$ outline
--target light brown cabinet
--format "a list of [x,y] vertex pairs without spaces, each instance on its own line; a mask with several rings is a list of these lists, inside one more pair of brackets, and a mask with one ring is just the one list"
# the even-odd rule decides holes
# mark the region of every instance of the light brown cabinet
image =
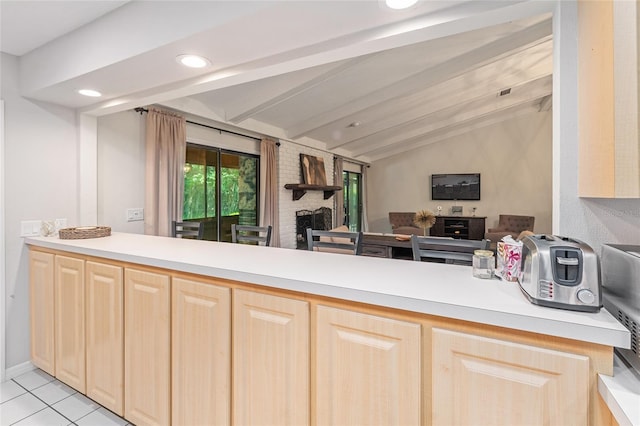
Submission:
[[421,421],[421,325],[378,316],[318,305],[316,324],[316,419],[315,424],[324,425],[334,424],[387,425],[419,425]]
[[589,381],[589,357],[577,355],[442,329],[433,329],[433,364],[432,369],[433,425],[473,424],[510,425],[526,424],[531,425],[588,425]]
[[120,266],[87,261],[85,286],[86,296],[86,395],[95,401],[121,416],[124,414],[124,366],[123,353],[124,349],[123,310],[124,303],[123,292],[123,268]]
[[597,373],[611,374],[611,347],[466,322],[292,292],[276,291],[249,284],[143,267],[130,266],[114,261],[32,250],[30,256],[32,362],[81,390],[85,369],[87,395],[137,425],[192,424],[435,424],[593,424],[608,424],[611,416],[597,394]]
[[125,273],[125,298],[124,329],[125,341],[124,352],[125,374],[125,418],[137,425],[165,425],[170,423],[170,370],[170,277],[164,274],[141,270],[126,268]]
[[174,277],[172,281],[172,379],[172,425],[230,425],[231,316],[231,289],[188,279]]
[[640,155],[639,80],[640,34],[638,27],[640,20],[640,4],[636,1],[601,1],[579,0],[578,5],[578,86],[579,142],[578,195],[585,197],[618,198],[640,198]]
[[85,368],[85,299],[84,260],[71,257],[55,255],[55,290],[54,303],[55,353],[55,375],[58,379],[84,394],[86,387]]
[[309,423],[309,391],[310,360],[309,343],[309,304],[305,301],[242,290],[234,289],[233,306],[233,422],[238,425],[300,425]]
[[30,288],[30,339],[31,347],[30,351],[32,363],[39,368],[51,375],[55,375],[54,314],[54,254],[30,250],[29,258]]

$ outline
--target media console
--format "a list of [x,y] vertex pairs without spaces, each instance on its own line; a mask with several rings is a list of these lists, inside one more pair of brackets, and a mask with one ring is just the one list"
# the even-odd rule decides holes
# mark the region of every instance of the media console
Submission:
[[430,230],[430,236],[446,237],[450,237],[458,239],[463,239],[480,240],[484,239],[485,229],[485,221],[486,217],[470,216],[436,216],[436,222]]

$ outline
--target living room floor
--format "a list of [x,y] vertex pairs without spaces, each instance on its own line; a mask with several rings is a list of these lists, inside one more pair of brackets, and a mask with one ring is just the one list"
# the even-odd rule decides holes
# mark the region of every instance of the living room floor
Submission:
[[103,407],[41,370],[37,369],[0,383],[0,426],[14,425],[25,426],[65,426],[69,425],[88,426],[121,426],[130,425],[127,421]]

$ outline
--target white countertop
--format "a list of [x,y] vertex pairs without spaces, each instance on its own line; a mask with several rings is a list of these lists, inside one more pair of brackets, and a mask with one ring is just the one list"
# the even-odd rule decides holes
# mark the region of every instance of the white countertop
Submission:
[[517,283],[473,278],[470,266],[453,265],[314,252],[298,250],[120,233],[114,233],[110,237],[76,240],[63,240],[56,237],[30,237],[25,239],[26,244],[75,253],[258,284],[275,288],[295,291],[486,324],[617,347],[630,348],[630,333],[604,309],[597,313],[586,313],[543,307],[529,303],[522,294]]
[[614,377],[598,374],[598,390],[603,399],[606,403],[620,426],[640,426],[640,376],[622,359],[616,354],[614,358]]

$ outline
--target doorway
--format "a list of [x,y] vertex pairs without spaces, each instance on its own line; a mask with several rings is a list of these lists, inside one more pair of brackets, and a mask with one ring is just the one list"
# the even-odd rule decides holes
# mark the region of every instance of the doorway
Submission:
[[353,232],[359,232],[362,228],[362,174],[350,171],[343,171],[343,185],[344,207],[345,213],[344,224]]

